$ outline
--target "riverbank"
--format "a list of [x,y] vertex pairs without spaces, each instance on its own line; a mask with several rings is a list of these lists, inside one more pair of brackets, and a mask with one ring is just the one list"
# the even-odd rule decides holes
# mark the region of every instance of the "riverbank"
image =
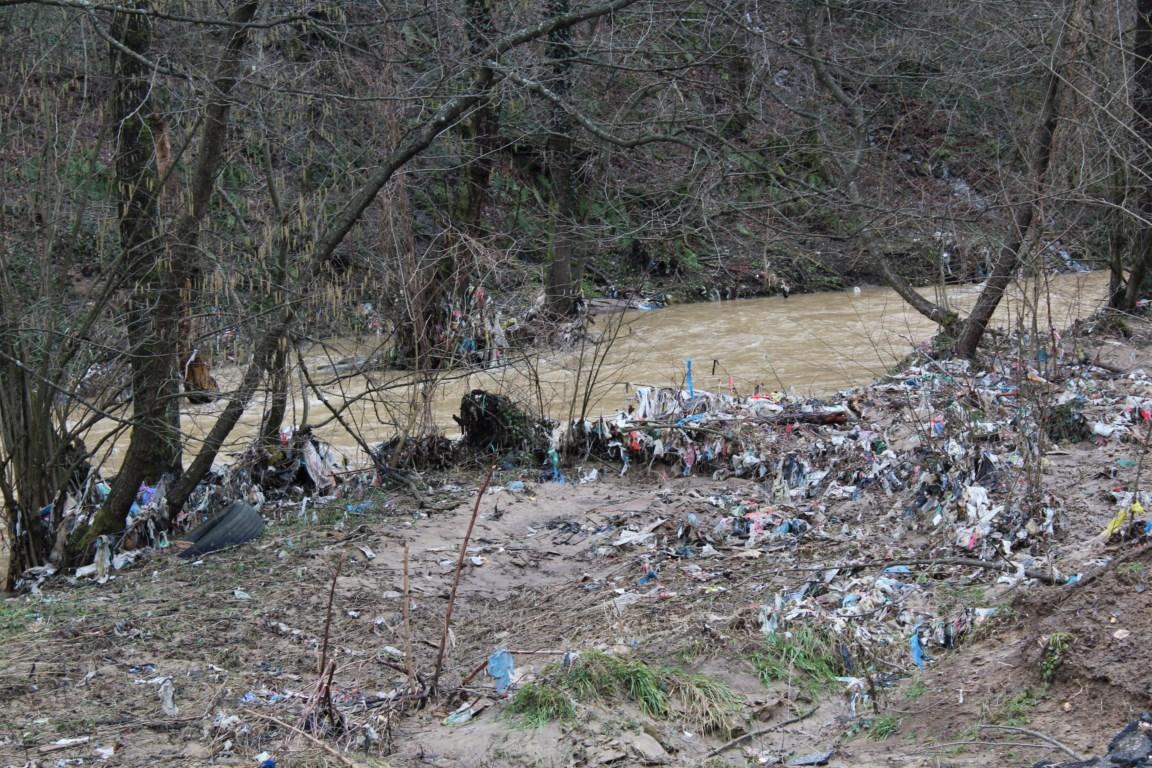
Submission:
[[[910,308],[890,288],[864,287],[859,294],[851,291],[668,306],[660,310],[595,317],[589,334],[594,343],[569,342],[559,348],[527,350],[510,356],[502,366],[431,372],[425,386],[414,386],[410,372],[371,369],[360,372],[339,367],[341,360],[369,360],[383,356],[385,340],[373,336],[337,338],[308,345],[301,354],[328,404],[337,409],[347,404],[346,419],[370,445],[380,444],[404,430],[413,405],[427,396],[431,421],[449,436],[459,435],[455,420],[462,396],[475,388],[505,394],[533,414],[565,420],[571,416],[612,414],[637,385],[683,386],[688,359],[693,361],[694,384],[702,390],[742,394],[793,390],[804,396],[833,396],[838,390],[866,384],[933,337],[937,327]],[[1052,275],[1039,287],[1033,282],[1012,285],[993,321],[996,331],[1017,330],[1022,318],[1036,316],[1040,327],[1065,327],[1100,308],[1107,285],[1106,272]],[[289,397],[287,423],[324,424],[315,430],[351,468],[367,464],[360,445],[331,415],[317,394],[294,388]],[[244,453],[260,426],[267,394],[258,392],[223,449],[225,458]],[[104,419],[96,423],[86,442],[110,473],[119,466],[127,437],[100,442],[121,425]],[[224,404],[183,405],[183,426],[192,444],[208,432]],[[976,300],[978,285],[953,286],[947,294],[951,305],[964,310]],[[240,366],[225,366],[214,372],[224,392],[236,388],[244,372]]]
[[821,403],[783,396],[686,401],[674,394],[633,401],[623,444],[562,470],[566,483],[532,470],[499,469],[484,493],[475,474],[454,471],[434,478],[438,510],[408,493],[345,482],[339,495],[310,507],[290,498],[263,507],[271,525],[259,541],[189,564],[166,550],[147,552],[103,583],[55,577],[0,605],[4,673],[0,705],[0,763],[103,757],[123,765],[178,760],[192,764],[516,765],[761,765],[816,756],[833,766],[1029,764],[1061,753],[1035,731],[1087,755],[1148,703],[1138,644],[1149,632],[1144,607],[1150,561],[1143,514],[1129,493],[1140,488],[1152,402],[1152,326],[1133,320],[1130,339],[1104,338],[1089,325],[1038,357],[1013,344],[985,367],[923,361],[864,389]]
[[[723,257],[644,263],[619,258],[591,266],[583,290],[586,300],[608,304],[625,301],[650,307],[755,298],[842,292],[854,288],[887,285],[882,271],[872,260],[861,259],[854,253],[806,248],[792,252],[788,250],[757,258],[726,250]],[[908,243],[893,245],[893,252],[887,256],[898,260],[900,273],[913,285],[929,289],[942,283],[954,287],[982,281],[987,269],[969,250],[958,249],[955,243],[938,242],[924,243],[913,237]],[[1077,259],[1059,242],[1048,242],[1043,261],[1049,275],[1075,274],[1108,268],[1106,264]],[[963,251],[964,256],[952,259],[952,252]],[[756,249],[752,243],[747,244],[748,253]]]

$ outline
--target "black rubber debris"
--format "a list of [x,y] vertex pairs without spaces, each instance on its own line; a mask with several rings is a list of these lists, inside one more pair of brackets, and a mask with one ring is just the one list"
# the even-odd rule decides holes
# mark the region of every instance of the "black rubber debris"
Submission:
[[191,558],[239,545],[257,538],[263,533],[265,523],[259,512],[251,505],[243,501],[236,501],[232,505],[191,532],[181,540],[191,545],[179,553],[180,557]]

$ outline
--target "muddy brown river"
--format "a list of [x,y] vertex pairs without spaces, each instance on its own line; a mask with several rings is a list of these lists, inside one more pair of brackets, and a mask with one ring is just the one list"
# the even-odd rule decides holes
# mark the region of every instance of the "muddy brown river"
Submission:
[[[310,422],[351,466],[364,464],[363,453],[348,431],[333,419],[324,401],[335,408],[352,401],[341,417],[369,443],[379,442],[430,420],[451,437],[459,433],[452,419],[462,394],[475,387],[509,394],[533,409],[557,418],[612,413],[623,405],[632,386],[639,384],[682,386],[689,358],[696,389],[749,392],[791,389],[803,394],[824,395],[869,381],[934,334],[933,324],[912,310],[889,288],[864,287],[854,291],[680,305],[647,312],[630,312],[621,318],[599,315],[595,327],[602,328],[617,320],[623,323],[614,343],[596,355],[602,359],[585,407],[586,381],[593,362],[593,348],[543,352],[499,368],[451,373],[431,386],[414,387],[403,372],[380,371],[337,379],[323,368],[344,357],[372,355],[379,348],[375,338],[346,338],[303,350],[314,379],[322,382],[323,400],[310,391],[306,402],[298,382],[285,424]],[[1060,329],[1100,307],[1107,284],[1106,272],[1057,275],[1013,286],[993,321],[998,328]],[[222,462],[243,449],[258,428],[264,403],[259,395],[247,410],[220,456]],[[223,405],[186,406],[183,419],[191,454]],[[979,286],[950,287],[945,298],[930,288],[924,293],[964,312],[974,302]],[[111,469],[118,465],[128,440],[124,434],[101,444]],[[214,372],[224,391],[239,380],[239,369],[221,368]],[[114,425],[102,423],[93,428],[86,441],[91,449],[111,432]]]

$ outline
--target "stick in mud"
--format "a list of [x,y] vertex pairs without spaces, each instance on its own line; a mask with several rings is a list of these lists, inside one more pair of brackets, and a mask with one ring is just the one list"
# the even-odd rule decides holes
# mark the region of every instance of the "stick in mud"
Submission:
[[1037,731],[1015,726],[1006,726],[990,724],[982,724],[977,727],[982,730],[985,729],[997,730],[1020,733],[1040,739],[1069,755],[1073,760],[1080,761],[1085,761],[1086,759],[1068,746],[1052,737]]
[[330,587],[327,605],[319,668],[318,672],[322,677],[325,673],[327,665],[328,648],[335,588],[339,576],[345,559],[342,554],[334,571]]
[[437,658],[429,690],[435,692],[441,672],[450,631],[451,620],[462,570],[468,546],[478,515],[481,502],[497,466],[491,465],[484,480],[479,489],[474,507],[459,553],[445,616],[444,627],[438,650]]
[[707,758],[715,757],[732,748],[747,741],[801,721],[805,720],[817,711],[818,707],[814,707],[795,717],[780,723],[755,730],[736,737],[708,753]]
[[406,540],[403,549],[403,616],[405,632],[405,652],[409,689],[415,691],[416,681],[412,645],[411,610],[410,599],[409,574],[409,546]]

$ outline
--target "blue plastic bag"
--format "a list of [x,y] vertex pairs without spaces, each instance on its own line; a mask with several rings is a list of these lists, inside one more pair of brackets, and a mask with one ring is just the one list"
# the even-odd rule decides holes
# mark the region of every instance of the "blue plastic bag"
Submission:
[[512,655],[505,649],[499,649],[489,656],[487,667],[487,674],[496,680],[496,691],[500,694],[505,693],[511,684],[514,664]]
[[910,647],[912,658],[917,667],[922,670],[926,668],[925,656],[919,633],[921,624],[917,624],[914,628],[913,633],[910,639]]

